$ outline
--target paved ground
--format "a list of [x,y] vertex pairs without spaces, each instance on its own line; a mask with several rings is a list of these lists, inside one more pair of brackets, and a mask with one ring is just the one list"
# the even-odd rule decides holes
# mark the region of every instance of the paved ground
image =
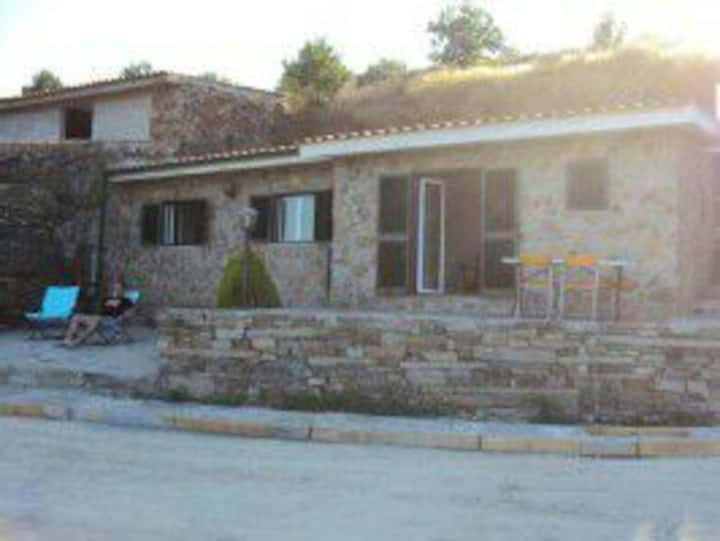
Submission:
[[0,332],[0,370],[11,368],[22,370],[33,370],[37,371],[62,369],[99,374],[119,378],[135,379],[140,378],[151,378],[156,374],[159,366],[159,358],[156,347],[156,335],[152,330],[144,328],[136,328],[132,330],[135,342],[129,344],[106,346],[96,344],[86,345],[71,349],[60,347],[57,340],[25,340],[25,333],[5,331]]
[[3,541],[179,539],[235,540],[472,540],[699,541],[720,539],[720,520],[716,508],[720,492],[720,460],[599,461],[537,456],[500,456],[441,451],[252,440],[159,431],[130,430],[93,425],[22,419],[0,419],[0,537]]

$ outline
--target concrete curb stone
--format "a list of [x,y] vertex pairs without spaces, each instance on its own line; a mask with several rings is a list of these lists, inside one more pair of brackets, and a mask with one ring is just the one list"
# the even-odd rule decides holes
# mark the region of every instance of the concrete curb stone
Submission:
[[169,428],[185,431],[232,435],[253,438],[281,439],[288,440],[305,441],[310,439],[310,427],[288,427],[223,419],[172,415],[163,417],[164,424]]
[[173,410],[172,406],[147,406],[141,403],[115,409],[112,403],[63,403],[57,400],[42,401],[35,398],[23,400],[14,397],[0,400],[0,416],[28,417],[56,420],[73,420],[111,425],[159,428],[191,432],[221,434],[251,438],[260,438],[342,444],[382,445],[511,454],[547,454],[601,458],[720,457],[720,437],[702,437],[683,427],[600,427],[586,427],[584,436],[541,435],[533,436],[488,434],[468,432],[398,431],[328,427],[316,425],[314,421],[295,424],[280,422],[258,422],[229,418],[204,409],[202,414]]
[[412,447],[419,447],[458,450],[481,450],[481,439],[479,435],[471,434],[402,432],[388,432],[348,430],[320,427],[313,427],[310,440],[326,443],[363,444],[388,445]]
[[492,436],[482,437],[481,450],[486,452],[501,453],[545,453],[571,455],[579,455],[580,451],[581,443],[579,439],[569,438],[543,438]]
[[674,439],[658,439],[640,438],[638,442],[638,458],[684,457],[705,457],[720,456],[720,440]]
[[63,420],[69,418],[70,414],[69,409],[65,406],[54,404],[49,404],[30,402],[2,402],[0,405],[0,415],[5,416],[30,417],[57,420]]

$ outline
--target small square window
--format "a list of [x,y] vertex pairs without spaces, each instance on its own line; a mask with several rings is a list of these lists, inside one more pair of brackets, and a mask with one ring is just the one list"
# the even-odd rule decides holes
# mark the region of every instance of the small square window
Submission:
[[609,206],[609,176],[607,160],[585,160],[571,163],[568,167],[567,190],[567,210],[607,210]]
[[91,139],[92,135],[92,119],[93,115],[91,109],[71,108],[65,109],[65,125],[64,127],[65,139],[80,139],[84,140]]

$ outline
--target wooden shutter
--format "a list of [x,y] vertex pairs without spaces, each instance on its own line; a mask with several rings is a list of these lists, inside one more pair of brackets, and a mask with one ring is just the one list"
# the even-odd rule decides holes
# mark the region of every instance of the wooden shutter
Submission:
[[160,206],[156,204],[143,205],[142,211],[141,234],[142,240],[142,244],[147,245],[157,245],[159,240],[160,224]]
[[208,224],[208,206],[206,201],[203,200],[199,201],[191,202],[191,213],[193,217],[193,240],[192,244],[206,244],[208,241],[208,233],[209,229]]
[[484,180],[483,193],[483,207],[482,211],[483,229],[482,271],[484,276],[484,286],[488,289],[508,289],[514,287],[514,273],[511,267],[502,263],[502,258],[513,256],[515,251],[515,207],[516,173],[512,170],[496,170],[486,172]]
[[378,236],[378,258],[377,281],[378,288],[388,291],[406,292],[408,285],[408,223],[410,216],[410,179],[405,177],[380,178],[380,190]]
[[250,234],[251,239],[255,241],[260,241],[269,242],[271,239],[271,225],[272,203],[272,198],[268,196],[254,196],[250,198],[250,206],[257,211],[257,219],[255,225]]
[[567,192],[567,209],[572,210],[606,210],[609,205],[609,173],[607,160],[585,160],[572,163],[568,165]]
[[332,240],[332,191],[324,191],[316,194],[315,201],[315,223],[314,240],[318,242],[326,242]]
[[192,245],[203,244],[207,242],[207,201],[199,200],[197,201],[190,201],[178,202],[173,204],[175,228],[174,229],[174,244],[179,245]]

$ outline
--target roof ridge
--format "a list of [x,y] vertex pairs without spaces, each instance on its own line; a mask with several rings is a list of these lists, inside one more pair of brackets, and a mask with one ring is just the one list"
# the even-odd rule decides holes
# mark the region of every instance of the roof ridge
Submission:
[[[65,86],[55,89],[34,91],[19,95],[0,97],[0,105],[12,106],[14,104],[22,105],[26,102],[30,102],[47,99],[60,98],[65,94],[105,88],[117,85],[132,85],[138,83],[149,82],[154,80],[180,83],[185,82],[196,84],[203,82],[204,78],[200,75],[184,74],[166,70],[159,70],[134,77],[119,77],[99,79],[79,84]],[[247,91],[254,91],[260,93],[275,94],[271,91],[233,83],[207,81],[207,83],[220,87],[224,90]]]
[[67,92],[81,90],[109,85],[125,83],[132,83],[151,79],[178,75],[164,70],[160,70],[149,73],[133,77],[118,77],[93,80],[88,82],[74,85],[63,86],[57,89],[32,91],[25,94],[12,96],[0,97],[0,103],[4,102],[19,101],[50,97]]

